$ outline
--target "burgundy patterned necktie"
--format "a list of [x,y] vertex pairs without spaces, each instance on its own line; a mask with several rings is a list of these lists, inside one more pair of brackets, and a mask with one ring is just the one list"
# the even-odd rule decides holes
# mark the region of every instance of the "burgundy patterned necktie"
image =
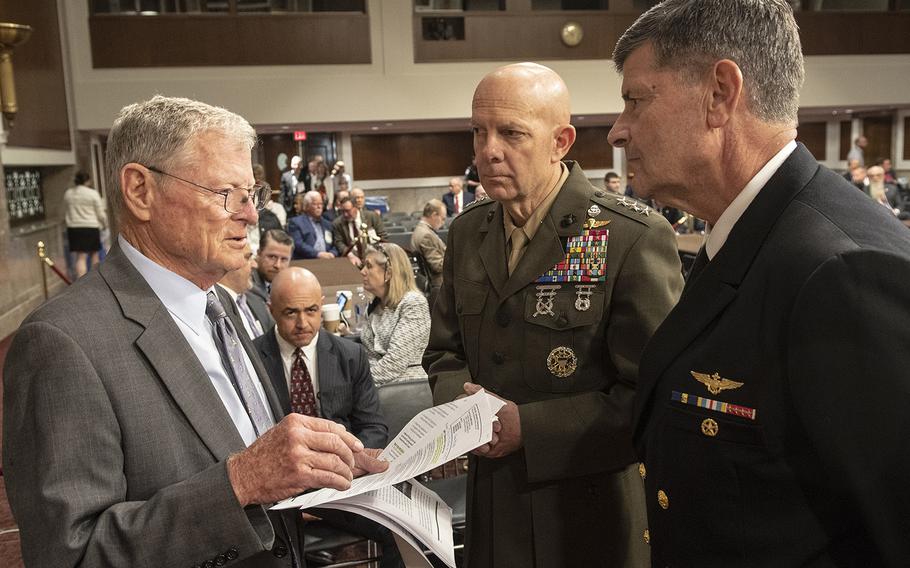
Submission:
[[295,358],[291,370],[290,392],[291,404],[291,412],[318,417],[316,402],[313,383],[304,358],[302,349],[298,347],[294,352]]

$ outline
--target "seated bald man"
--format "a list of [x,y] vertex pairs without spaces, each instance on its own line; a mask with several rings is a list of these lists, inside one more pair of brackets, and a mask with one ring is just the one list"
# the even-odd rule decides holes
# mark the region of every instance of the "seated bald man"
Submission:
[[[388,440],[388,429],[380,411],[378,394],[374,385],[366,353],[361,345],[320,330],[322,321],[321,308],[324,298],[319,281],[312,272],[297,266],[280,271],[273,281],[269,307],[276,325],[254,342],[277,394],[284,414],[296,413],[329,419],[341,424],[368,448],[384,447]],[[383,552],[380,568],[402,567],[400,556],[391,533],[383,527],[352,513],[320,509],[316,514],[334,526],[382,543]]]
[[388,430],[379,408],[379,400],[372,378],[366,353],[361,345],[320,330],[322,321],[321,309],[324,297],[320,283],[312,272],[297,266],[280,271],[273,281],[269,308],[276,324],[254,342],[277,394],[285,415],[293,412],[326,418],[342,424],[368,447],[384,447],[388,440]]

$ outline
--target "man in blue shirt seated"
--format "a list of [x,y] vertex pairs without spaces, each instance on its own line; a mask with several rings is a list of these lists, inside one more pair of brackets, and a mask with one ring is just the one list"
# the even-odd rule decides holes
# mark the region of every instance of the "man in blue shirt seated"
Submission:
[[288,220],[288,232],[294,241],[293,259],[335,258],[339,253],[333,243],[332,224],[322,217],[323,209],[322,195],[315,191],[305,193],[303,199],[304,213]]

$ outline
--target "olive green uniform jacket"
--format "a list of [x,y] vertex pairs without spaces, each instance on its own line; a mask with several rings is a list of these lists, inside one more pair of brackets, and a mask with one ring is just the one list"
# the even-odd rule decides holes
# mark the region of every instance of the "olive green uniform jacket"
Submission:
[[[591,185],[578,165],[568,161],[569,177],[510,278],[501,204],[486,199],[466,209],[450,226],[444,269],[444,284],[434,308],[430,342],[424,360],[437,404],[450,401],[463,392],[463,383],[472,381],[519,405],[523,449],[500,459],[471,457],[468,487],[467,567],[647,566],[650,558],[643,537],[646,525],[642,486],[632,445],[631,414],[640,356],[647,341],[678,299],[683,283],[675,238],[668,222],[657,213],[607,193]],[[583,224],[591,217],[609,231],[606,259],[606,281],[596,283],[587,311],[576,308],[576,282],[563,282],[556,294],[551,315],[538,314],[537,278],[565,258],[566,239],[583,234]],[[575,369],[566,378],[558,378],[556,361],[547,357],[558,347],[570,348],[576,359]]]

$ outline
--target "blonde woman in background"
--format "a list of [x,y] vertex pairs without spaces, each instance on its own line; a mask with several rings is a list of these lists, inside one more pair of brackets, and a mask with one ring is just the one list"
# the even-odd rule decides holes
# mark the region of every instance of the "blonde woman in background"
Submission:
[[374,382],[379,385],[401,380],[416,379],[428,377],[421,364],[423,354],[429,340],[430,316],[427,300],[416,286],[410,262],[405,252],[399,246],[389,243],[382,243],[369,248],[361,270],[365,290],[375,297],[368,310],[368,320],[362,332],[361,339],[369,358]]
[[98,252],[101,247],[100,231],[107,226],[107,220],[104,204],[97,190],[91,187],[90,176],[84,172],[80,171],[74,175],[74,186],[64,192],[65,220],[69,249],[75,256],[74,269],[77,278],[83,276],[90,267],[98,262]]

